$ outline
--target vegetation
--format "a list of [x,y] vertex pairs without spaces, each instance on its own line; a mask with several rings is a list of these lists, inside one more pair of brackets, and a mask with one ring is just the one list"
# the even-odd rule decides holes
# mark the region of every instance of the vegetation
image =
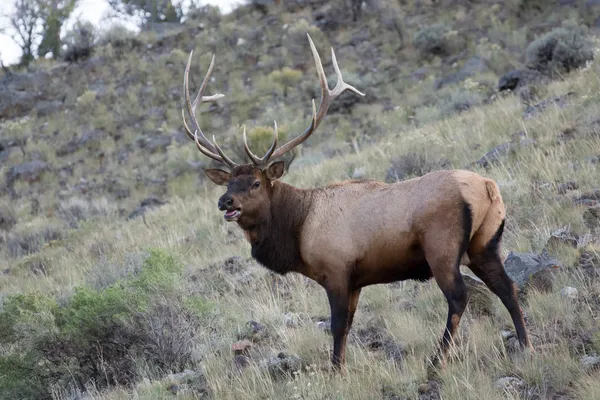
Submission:
[[[465,6],[449,2],[419,2],[369,1],[356,12],[343,0],[325,3],[302,1],[271,3],[264,13],[246,5],[225,16],[212,7],[198,8],[170,31],[120,35],[120,26],[94,40],[91,55],[69,63],[36,59],[26,71],[15,65],[1,79],[0,131],[0,398],[38,399],[213,398],[397,399],[438,398],[451,399],[551,398],[588,399],[599,398],[600,312],[598,178],[600,171],[600,67],[594,57],[600,41],[594,28],[594,13],[583,0],[574,7],[552,2],[478,2]],[[183,71],[190,51],[194,49],[190,87],[197,90],[214,51],[216,66],[206,94],[223,93],[226,97],[197,111],[203,131],[242,162],[241,131],[245,124],[250,145],[257,154],[265,150],[276,118],[281,138],[297,136],[309,123],[312,97],[318,101],[319,88],[306,37],[308,31],[319,49],[328,78],[335,79],[328,47],[333,47],[346,80],[367,94],[363,99],[348,94],[338,98],[316,134],[298,149],[285,181],[303,188],[355,177],[395,181],[443,168],[469,168],[498,181],[508,210],[503,253],[547,251],[560,262],[548,286],[529,287],[520,294],[536,352],[531,358],[514,351],[511,318],[496,298],[468,306],[453,358],[437,383],[426,381],[426,357],[432,355],[444,325],[447,308],[435,282],[380,285],[364,288],[349,339],[347,374],[329,372],[330,336],[327,329],[328,304],[323,289],[299,276],[276,277],[252,261],[242,232],[224,221],[215,204],[223,191],[206,180],[202,170],[210,164],[184,133],[181,120]],[[518,95],[497,91],[497,82],[508,70],[538,68],[546,79],[531,84],[531,97],[525,105]],[[446,53],[423,53],[409,38],[438,23],[455,41]],[[553,42],[545,60],[538,50]]]

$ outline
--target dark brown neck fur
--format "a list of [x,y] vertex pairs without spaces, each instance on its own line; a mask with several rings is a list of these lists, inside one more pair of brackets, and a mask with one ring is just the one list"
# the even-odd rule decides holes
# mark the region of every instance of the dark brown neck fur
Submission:
[[303,269],[304,265],[300,250],[300,239],[302,229],[311,205],[312,195],[311,190],[297,189],[285,183],[274,181],[272,189],[270,214],[263,221],[252,227],[246,227],[246,233],[252,247],[251,254],[258,262],[270,270],[283,275],[289,272],[299,272]]

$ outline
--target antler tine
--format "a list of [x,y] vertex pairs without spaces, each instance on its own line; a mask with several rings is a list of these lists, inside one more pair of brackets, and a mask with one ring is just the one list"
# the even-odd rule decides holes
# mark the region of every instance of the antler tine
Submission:
[[274,125],[273,140],[272,144],[264,156],[260,158],[251,151],[247,142],[246,127],[243,127],[243,133],[244,147],[246,152],[254,164],[258,166],[263,166],[267,163],[274,151],[277,145],[278,141],[278,129],[276,121],[274,121]]
[[225,155],[223,151],[217,143],[214,135],[212,136],[213,140],[213,144],[218,153],[222,159],[222,161],[229,165],[232,168],[237,167],[235,166],[239,165],[232,161],[229,157]]
[[202,146],[198,140],[197,132],[198,131],[194,132],[194,140],[199,151],[203,154],[214,160],[221,162],[225,161],[220,157],[217,155],[205,149]]
[[232,168],[238,165],[225,155],[219,147],[209,141],[205,136],[200,128],[199,124],[195,115],[195,110],[199,103],[213,102],[225,96],[219,93],[209,96],[203,95],[209,81],[214,66],[215,58],[213,53],[210,65],[199,90],[193,102],[190,100],[189,85],[189,74],[193,53],[193,49],[189,55],[184,74],[184,92],[185,104],[191,119],[194,132],[192,132],[186,121],[185,109],[182,109],[182,118],[184,127],[187,135],[195,142],[198,149],[201,153],[212,159],[226,164]]
[[348,90],[360,96],[366,96],[359,90],[343,81],[343,78],[337,62],[333,48],[331,49],[332,53],[332,60],[337,78],[337,82],[334,89],[330,91],[319,54],[308,32],[307,35],[315,63],[318,76],[321,88],[321,99],[318,111],[316,111],[313,98],[313,113],[310,126],[299,136],[291,140],[273,152],[271,157],[278,158],[303,142],[311,135],[318,126],[326,114],[330,105],[332,100],[341,95],[344,91]]

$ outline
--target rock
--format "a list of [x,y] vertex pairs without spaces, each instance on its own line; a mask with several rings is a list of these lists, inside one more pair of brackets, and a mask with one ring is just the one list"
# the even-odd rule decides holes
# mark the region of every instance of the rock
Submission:
[[185,370],[182,372],[168,375],[165,379],[171,382],[166,388],[166,390],[175,395],[190,391],[193,392],[195,397],[200,398],[205,398],[211,393],[206,378],[201,371]]
[[536,143],[535,139],[527,138],[524,132],[519,132],[513,135],[513,139],[510,141],[499,145],[489,151],[481,158],[473,164],[483,168],[487,168],[496,163],[500,160],[500,158],[505,156],[521,147],[532,145]]
[[265,367],[273,379],[288,378],[295,372],[301,371],[302,366],[302,362],[301,358],[296,355],[289,355],[285,353],[281,352],[275,357],[271,357],[267,360],[261,363],[264,369]]
[[507,377],[502,377],[497,380],[495,384],[497,388],[501,389],[512,394],[518,394],[524,391],[526,387],[526,383],[522,380],[516,377],[506,376]]
[[166,149],[171,143],[172,139],[173,139],[171,135],[160,135],[158,136],[148,137],[144,137],[137,141],[140,147],[140,148],[149,150],[152,154],[158,151],[166,151]]
[[425,67],[422,67],[410,73],[410,78],[415,81],[421,81],[426,78],[429,72],[429,69]]
[[43,173],[50,171],[50,167],[47,163],[40,160],[36,160],[27,162],[13,166],[7,171],[6,176],[7,185],[11,185],[18,180],[22,180],[31,183],[39,181]]
[[318,321],[316,324],[317,328],[327,333],[331,333],[331,322],[329,321]]
[[133,219],[145,215],[147,210],[157,208],[170,202],[167,201],[163,201],[155,197],[150,197],[145,199],[141,202],[139,207],[129,214],[128,219]]
[[440,400],[441,398],[440,391],[441,393],[441,384],[436,380],[429,379],[426,383],[421,384],[418,388],[418,400]]
[[600,357],[599,357],[594,354],[593,356],[583,356],[579,359],[585,371],[588,372],[595,370],[599,368],[600,368]]
[[600,189],[597,189],[591,192],[586,192],[581,194],[572,201],[577,205],[593,206],[599,203],[600,201]]
[[561,267],[561,263],[557,260],[549,256],[547,252],[543,252],[539,255],[528,253],[516,253],[511,251],[505,260],[504,265],[506,272],[516,283],[520,289],[524,289],[528,287],[533,287],[542,291],[547,291],[552,288],[554,277],[554,270]]
[[582,216],[584,223],[590,230],[594,230],[600,226],[600,204],[596,204],[595,206],[589,207],[583,212]]
[[238,371],[240,371],[250,365],[250,358],[244,355],[240,354],[236,354],[234,358],[234,365]]
[[366,173],[366,168],[364,167],[358,167],[360,168],[355,168],[352,175],[352,179],[362,179],[365,177]]
[[577,262],[578,267],[580,267],[589,277],[596,278],[600,278],[600,255],[594,252],[584,251],[580,256]]
[[364,346],[371,351],[381,352],[385,358],[391,360],[400,365],[404,358],[405,352],[404,348],[392,338],[381,328],[382,324],[378,324],[350,331],[350,339]]
[[479,73],[486,71],[488,67],[483,59],[477,56],[469,58],[460,70],[447,76],[438,79],[434,84],[434,87],[437,91],[447,85],[458,83],[463,81],[467,78]]
[[567,94],[551,98],[546,99],[534,105],[528,105],[523,114],[523,118],[528,119],[532,118],[537,115],[548,107],[552,105],[562,109],[569,105],[569,98],[574,95],[574,92],[569,92]]
[[570,299],[576,299],[578,296],[578,291],[576,288],[569,286],[562,288],[560,292],[561,295]]
[[300,319],[299,315],[294,313],[288,312],[286,312],[283,316],[284,325],[291,328],[297,328],[300,324]]
[[587,244],[589,239],[589,235],[580,235],[573,233],[566,226],[561,228],[560,228],[551,233],[551,235],[546,244],[544,248],[546,251],[551,252],[563,246],[571,247],[576,249],[583,247]]
[[270,337],[270,335],[265,326],[259,322],[251,320],[245,324],[245,328],[242,332],[238,334],[238,339],[243,340],[248,340],[254,343],[258,343]]
[[17,221],[13,211],[5,207],[0,207],[0,231],[3,231],[7,232],[9,231],[16,225]]
[[234,343],[231,345],[231,349],[236,355],[240,354],[247,354],[249,350],[250,348],[251,350],[253,343],[249,340],[245,339]]
[[470,311],[474,316],[493,315],[494,311],[494,295],[484,283],[479,278],[466,274],[461,274],[468,290],[468,306]]
[[575,190],[579,189],[579,185],[574,181],[567,181],[567,182],[559,184],[557,187],[557,192],[560,194],[565,194],[569,191]]
[[502,340],[507,340],[511,338],[515,337],[515,332],[507,330],[504,330],[500,331],[501,337],[504,339]]
[[532,83],[536,83],[542,79],[541,73],[535,70],[526,69],[514,70],[510,71],[500,78],[498,84],[498,91],[504,91],[508,90],[515,91],[516,89],[524,87]]

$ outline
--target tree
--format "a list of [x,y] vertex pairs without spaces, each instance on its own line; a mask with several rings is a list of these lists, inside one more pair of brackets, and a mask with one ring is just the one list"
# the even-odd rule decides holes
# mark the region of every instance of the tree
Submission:
[[51,51],[55,57],[60,53],[61,43],[60,35],[63,24],[71,14],[79,0],[14,0],[14,10],[6,16],[14,33],[12,37],[22,50],[20,65],[26,66],[37,56],[44,56]]
[[11,37],[20,47],[22,52],[20,64],[27,66],[34,58],[34,47],[36,39],[40,32],[40,19],[41,15],[40,6],[40,1],[36,0],[15,0],[15,8],[12,14],[7,15],[11,27],[16,33]]
[[169,22],[180,23],[184,15],[183,8],[183,0],[108,0],[108,3],[115,12],[139,18],[142,26],[151,25],[155,23]]
[[53,56],[57,57],[61,49],[61,40],[60,35],[63,24],[69,17],[76,6],[79,0],[45,0],[42,6],[43,29],[42,39],[37,52],[39,57],[44,57],[47,53],[52,52]]

